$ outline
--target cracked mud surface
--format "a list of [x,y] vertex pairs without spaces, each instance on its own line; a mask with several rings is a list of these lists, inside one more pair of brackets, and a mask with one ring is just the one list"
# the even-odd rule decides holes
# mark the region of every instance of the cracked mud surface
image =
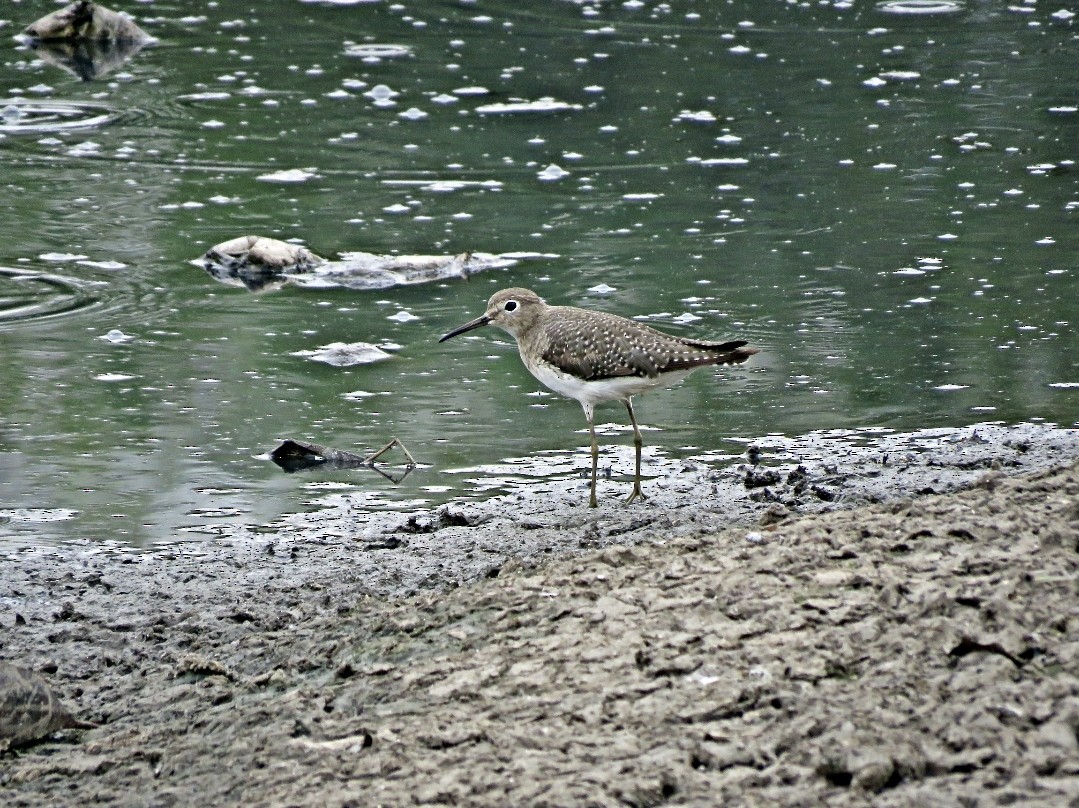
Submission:
[[9,805],[838,805],[1079,805],[1079,434],[1046,426],[980,427],[889,436],[851,448],[826,437],[761,440],[758,464],[704,457],[653,468],[649,503],[621,509],[622,482],[605,481],[597,513],[582,507],[581,480],[539,480],[498,498],[409,513],[367,513],[343,503],[226,541],[177,544],[149,553],[99,552],[90,546],[10,551],[0,567],[0,658],[39,671],[80,718],[102,725],[0,757],[0,804]]

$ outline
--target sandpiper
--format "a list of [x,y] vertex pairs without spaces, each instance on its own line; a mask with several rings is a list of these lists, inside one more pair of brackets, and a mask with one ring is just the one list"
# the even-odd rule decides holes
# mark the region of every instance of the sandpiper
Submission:
[[545,386],[582,404],[590,431],[592,465],[590,507],[597,507],[596,488],[598,448],[593,419],[595,404],[616,400],[625,402],[633,428],[636,457],[634,484],[626,504],[645,497],[641,489],[641,451],[643,442],[631,402],[634,395],[679,382],[696,369],[703,366],[741,363],[760,351],[743,341],[714,342],[670,335],[633,320],[607,313],[566,306],[551,306],[530,289],[510,288],[497,291],[490,299],[483,315],[441,336],[439,342],[486,325],[495,325],[515,337],[523,364]]

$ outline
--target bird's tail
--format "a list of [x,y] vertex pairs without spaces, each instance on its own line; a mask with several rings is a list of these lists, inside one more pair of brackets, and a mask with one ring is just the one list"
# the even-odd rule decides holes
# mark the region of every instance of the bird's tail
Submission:
[[743,363],[750,357],[760,352],[759,348],[747,347],[746,340],[737,340],[720,343],[712,341],[696,340],[685,339],[683,343],[708,352],[714,356],[706,364],[731,365]]
[[726,344],[734,347],[716,360],[715,364],[720,364],[731,365],[743,363],[752,356],[760,352],[760,349],[752,347],[743,347],[747,344],[742,340]]

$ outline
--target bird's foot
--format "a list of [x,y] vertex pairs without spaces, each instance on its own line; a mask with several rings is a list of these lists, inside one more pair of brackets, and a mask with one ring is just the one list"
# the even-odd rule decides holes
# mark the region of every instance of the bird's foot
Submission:
[[634,486],[633,490],[629,496],[623,503],[627,505],[639,499],[643,502],[648,500],[648,496],[644,495],[638,482]]

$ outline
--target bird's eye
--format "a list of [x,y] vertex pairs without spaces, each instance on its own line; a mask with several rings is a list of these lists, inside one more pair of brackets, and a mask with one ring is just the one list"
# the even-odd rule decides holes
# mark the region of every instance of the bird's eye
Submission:
[[518,302],[514,300],[510,300],[505,303],[504,308],[506,311],[511,312],[516,310],[518,306]]

